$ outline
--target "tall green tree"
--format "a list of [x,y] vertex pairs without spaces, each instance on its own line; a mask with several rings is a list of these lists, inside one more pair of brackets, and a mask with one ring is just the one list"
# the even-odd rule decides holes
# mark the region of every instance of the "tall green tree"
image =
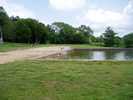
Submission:
[[84,34],[84,35],[89,36],[93,34],[93,30],[88,26],[84,25],[82,25],[77,29]]
[[17,19],[19,18],[15,19],[13,18],[14,27],[13,31],[14,33],[12,34],[13,40],[13,42],[17,42],[28,43],[34,43],[32,44],[37,43],[46,43],[47,35],[47,29],[44,24],[41,23],[36,20],[32,19],[20,19],[22,18]]
[[83,25],[79,28],[75,28],[72,26],[68,24],[61,22],[57,22],[53,23],[54,24],[48,26],[50,31],[49,37],[51,38],[49,40],[53,42],[59,44],[57,43],[62,44],[75,44],[86,43],[90,43],[90,38],[93,38],[93,36],[91,35],[93,32],[90,27],[88,27],[84,25]]
[[[37,21],[38,20],[27,18],[29,19],[24,19],[26,24],[28,25],[30,29],[32,34],[31,41],[33,43],[39,43],[43,41],[40,39],[46,39],[45,36],[46,38],[46,34],[47,34],[45,25]],[[44,42],[47,40],[43,40]]]
[[31,35],[31,30],[27,24],[26,25],[25,20],[19,20],[13,25],[15,25],[13,37],[13,42],[24,43],[30,43],[32,34]]
[[72,26],[62,22],[56,22],[54,23],[53,24],[49,26],[51,31],[51,36],[50,34],[51,39],[49,39],[53,41],[52,42],[54,41],[55,43],[64,44],[68,44],[73,43],[74,38],[73,40],[73,34],[75,34],[76,30],[75,32],[75,28],[72,27]]
[[107,29],[106,29],[104,34],[103,32],[104,45],[107,47],[114,47],[115,45],[115,41],[117,33],[115,33],[111,27],[107,27]]
[[87,43],[91,44],[92,41],[94,41],[93,31],[90,27],[85,25],[81,25],[77,30],[86,37],[84,38],[86,42]]

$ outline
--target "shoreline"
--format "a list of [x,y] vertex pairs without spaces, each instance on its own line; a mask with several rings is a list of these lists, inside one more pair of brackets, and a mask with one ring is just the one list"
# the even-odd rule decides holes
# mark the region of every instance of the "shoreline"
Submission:
[[70,47],[66,46],[56,46],[52,47],[47,47],[33,48],[21,50],[10,51],[8,52],[0,53],[0,64],[5,64],[11,62],[22,60],[32,60],[39,59],[44,57],[48,57],[52,55],[62,54],[67,52],[68,50],[72,50]]
[[83,50],[96,51],[104,51],[109,50],[107,51],[111,50],[115,50],[124,51],[128,51],[133,50],[133,48],[73,48],[73,50]]

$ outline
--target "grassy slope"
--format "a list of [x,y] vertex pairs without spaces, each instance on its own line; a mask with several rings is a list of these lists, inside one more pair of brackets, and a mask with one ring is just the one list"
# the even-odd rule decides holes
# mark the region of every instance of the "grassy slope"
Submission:
[[23,62],[17,62],[10,64],[0,65],[0,100],[133,100],[133,62],[80,62],[48,61],[25,61]]

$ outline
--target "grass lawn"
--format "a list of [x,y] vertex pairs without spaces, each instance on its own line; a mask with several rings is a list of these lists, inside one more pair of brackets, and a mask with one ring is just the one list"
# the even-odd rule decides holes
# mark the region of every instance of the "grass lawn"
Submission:
[[100,62],[87,62],[65,61],[42,61],[36,60],[38,61],[27,61],[17,62],[1,65],[0,66],[0,100],[133,100],[133,62]]
[[29,44],[15,43],[3,43],[5,44],[0,44],[0,52],[4,52],[13,50],[20,49],[31,48],[33,46]]
[[40,47],[44,47],[51,46],[47,44],[47,45],[40,44],[34,45],[30,44],[18,43],[3,43],[5,44],[0,44],[0,52],[4,52],[13,50],[22,49],[31,48]]
[[79,44],[75,45],[67,45],[70,46],[73,48],[79,48],[83,49],[88,48],[106,48],[104,47],[95,45],[83,44]]

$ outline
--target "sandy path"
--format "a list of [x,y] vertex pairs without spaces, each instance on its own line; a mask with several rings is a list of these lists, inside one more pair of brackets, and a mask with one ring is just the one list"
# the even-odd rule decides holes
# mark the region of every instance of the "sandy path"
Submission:
[[13,62],[17,60],[21,60],[32,59],[37,59],[42,57],[46,57],[50,55],[58,54],[66,52],[68,50],[70,50],[70,47],[64,46],[57,46],[53,47],[48,47],[34,48],[22,50],[18,50],[2,53],[0,53],[0,64],[4,64],[9,62]]

